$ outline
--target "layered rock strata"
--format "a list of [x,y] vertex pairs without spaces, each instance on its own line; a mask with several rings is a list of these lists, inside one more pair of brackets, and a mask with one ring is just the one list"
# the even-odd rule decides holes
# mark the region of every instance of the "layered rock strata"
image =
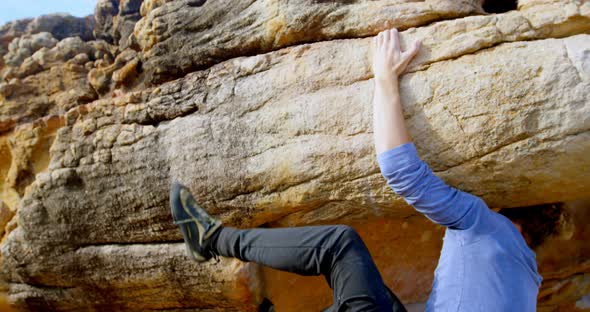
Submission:
[[1,73],[4,80],[0,85],[0,225],[6,229],[1,248],[3,277],[8,283],[9,300],[17,307],[32,310],[62,310],[109,309],[136,310],[254,311],[265,296],[282,311],[317,310],[330,303],[330,294],[322,279],[302,278],[225,258],[221,263],[193,264],[184,254],[181,237],[168,213],[168,186],[173,179],[187,184],[205,208],[231,226],[289,226],[338,223],[352,224],[365,239],[387,283],[407,303],[424,303],[428,294],[444,231],[418,215],[386,187],[375,162],[371,129],[371,99],[373,87],[370,65],[370,36],[392,25],[401,28],[402,46],[419,39],[424,47],[401,80],[402,101],[409,129],[423,159],[448,183],[480,196],[494,209],[565,201],[569,218],[560,232],[538,250],[539,267],[545,279],[539,299],[539,310],[580,309],[590,289],[587,249],[582,244],[590,235],[587,227],[590,191],[590,34],[590,4],[577,1],[521,1],[518,11],[485,16],[479,1],[459,3],[452,1],[362,1],[347,3],[241,2],[232,6],[204,1],[146,1],[99,1],[95,12],[97,40],[85,41],[75,36],[61,40],[49,33],[27,34],[11,41]]
[[144,53],[147,79],[152,82],[157,82],[208,66],[233,57],[260,53],[295,44],[340,38],[363,37],[370,36],[386,28],[397,27],[402,29],[426,24],[437,20],[454,18],[483,12],[477,0],[461,1],[426,1],[422,2],[385,0],[341,2],[331,1],[318,2],[300,1],[223,1],[214,3],[209,1],[150,1],[144,1],[142,12],[143,18],[138,22],[134,34],[138,44]]

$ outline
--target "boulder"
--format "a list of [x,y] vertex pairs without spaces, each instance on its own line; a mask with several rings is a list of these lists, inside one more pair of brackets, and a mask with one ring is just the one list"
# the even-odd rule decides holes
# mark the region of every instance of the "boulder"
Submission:
[[113,43],[112,36],[110,32],[113,26],[113,17],[117,15],[118,11],[118,0],[98,0],[94,10],[94,16],[96,24],[93,31],[94,35],[97,39],[102,39],[111,43]]
[[[313,2],[235,2],[147,0],[147,1],[99,1],[96,33],[113,43],[68,39],[33,52],[17,66],[4,66],[0,90],[0,224],[5,232],[0,245],[0,271],[10,303],[21,310],[130,310],[255,311],[266,297],[281,311],[316,311],[330,304],[331,293],[322,277],[301,277],[228,259],[195,265],[185,254],[180,233],[170,218],[167,193],[172,180],[187,184],[203,207],[232,227],[276,227],[342,223],[354,226],[367,244],[387,284],[411,307],[421,307],[427,299],[445,230],[415,212],[386,186],[376,163],[372,140],[372,105],[373,81],[370,68],[371,38],[365,38],[393,25],[401,28],[402,48],[419,39],[424,46],[400,82],[405,118],[420,155],[446,183],[482,197],[492,209],[564,202],[565,211],[559,232],[536,250],[543,282],[537,307],[541,311],[570,311],[588,306],[590,267],[588,263],[590,166],[590,34],[590,2],[541,0],[520,1],[518,9],[500,14],[483,14],[480,2],[429,1]],[[131,36],[121,36],[125,17],[138,13],[142,15]]]
[[31,35],[44,32],[50,32],[54,38],[60,40],[69,37],[79,37],[86,41],[94,39],[92,32],[95,23],[93,19],[88,17],[79,18],[66,14],[50,14],[31,19],[32,18],[13,21],[0,26],[0,47],[7,47],[12,40],[23,35]]
[[95,23],[91,16],[79,18],[66,14],[48,14],[50,15],[45,15],[32,19],[30,23],[27,25],[26,34],[32,34],[42,32],[50,32],[56,39],[61,40],[70,37],[79,37],[86,42],[95,38],[92,33]]
[[[104,164],[109,168],[108,178],[113,179],[116,166],[125,173],[130,163],[137,167],[128,179],[148,181],[140,174],[143,167],[156,168],[165,176],[156,177],[158,189],[153,192],[165,194],[157,202],[165,202],[166,180],[179,179],[192,187],[203,203],[237,225],[252,226],[280,219],[289,225],[341,219],[342,212],[349,217],[370,215],[373,211],[363,208],[370,204],[380,213],[398,215],[407,207],[386,189],[375,164],[370,122],[372,83],[367,59],[369,39],[326,42],[291,48],[266,55],[239,59],[220,64],[207,71],[190,74],[185,78],[117,100],[101,101],[82,120],[62,130],[52,149],[52,169],[85,179],[82,171],[89,170],[95,178]],[[587,102],[585,53],[588,49],[588,35],[580,35],[561,40],[553,39],[503,45],[451,61],[436,62],[426,69],[404,76],[401,87],[409,128],[422,156],[434,170],[454,185],[481,196],[493,207],[520,206],[574,199],[585,195],[587,172],[578,168],[589,165],[586,157],[588,121]],[[100,229],[135,227],[128,220],[114,221],[90,217],[88,226]],[[85,187],[80,202],[90,206],[93,214],[113,206],[109,203],[91,200]],[[100,182],[88,182],[83,185],[100,185],[97,194],[111,183],[101,178]],[[65,208],[61,190],[55,193],[55,204]],[[116,198],[128,197],[136,203],[136,196],[119,194]],[[116,235],[117,239],[133,239],[129,228],[126,238]],[[482,85],[479,81],[489,81],[490,85]],[[330,209],[339,213],[330,217]],[[147,201],[145,208],[156,204]],[[321,210],[323,218],[315,214]]]
[[8,83],[0,87],[0,97],[3,101],[3,105],[0,105],[0,133],[9,131],[18,125],[34,121],[45,116],[64,114],[70,108],[93,101],[98,96],[87,80],[88,72],[86,68],[71,61],[67,63],[63,63],[48,70],[44,70],[38,63],[26,63],[22,68],[21,74],[31,73],[33,74],[22,79],[14,78]]
[[[8,131],[20,124],[30,122],[49,115],[63,114],[72,107],[93,101],[98,97],[87,76],[94,67],[98,57],[102,62],[109,63],[111,58],[109,48],[100,42],[93,41],[85,42],[78,37],[69,37],[58,42],[50,41],[53,47],[43,47],[31,54],[32,49],[27,49],[29,56],[22,61],[16,64],[16,58],[10,58],[10,53],[5,56],[14,63],[4,69],[2,78],[8,82],[0,83],[0,99],[3,105],[0,106],[0,133]],[[15,42],[19,43],[25,41],[26,37],[14,39],[12,46]],[[18,52],[13,55],[23,55]],[[32,37],[43,35],[39,34]]]
[[[256,281],[258,273],[257,267],[234,260],[225,259],[218,263],[196,264],[187,257],[183,243],[155,243],[119,246],[115,245],[99,245],[67,250],[61,249],[55,251],[56,258],[44,258],[47,264],[51,263],[53,268],[43,268],[45,276],[52,276],[53,283],[61,287],[45,287],[34,284],[13,283],[9,285],[10,300],[18,307],[26,307],[29,311],[58,310],[85,310],[90,306],[98,310],[122,310],[135,311],[158,310],[235,311],[256,311],[256,302],[260,296],[260,290]],[[25,246],[12,246],[12,252],[21,254],[22,258],[43,256]],[[77,277],[59,275],[65,271],[78,271]],[[20,275],[26,275],[27,269],[17,270]],[[17,237],[21,234],[18,229],[10,234]],[[169,289],[173,291],[162,292],[161,289]]]
[[130,47],[131,43],[128,38],[133,32],[136,23],[141,17],[140,12],[140,8],[143,0],[99,0],[96,6],[94,16],[97,24],[94,33],[97,38],[103,39],[112,44],[118,45],[123,50]]
[[13,39],[22,35],[25,34],[27,26],[31,21],[33,19],[21,19],[23,20],[18,20],[10,22],[0,26],[0,62],[3,61],[2,56],[8,52],[8,46]]
[[316,41],[369,36],[389,27],[410,28],[446,19],[450,19],[483,12],[478,0],[463,1],[459,3],[455,1],[394,1],[390,0],[349,2],[331,1],[232,1],[157,1],[144,1],[141,11],[143,17],[136,25],[134,35],[139,46],[144,53],[145,67],[149,80],[155,83],[180,77],[189,72],[207,67],[233,57],[263,53],[296,44]]
[[[68,125],[59,131],[53,144],[48,172],[39,173],[24,197],[19,213],[19,227],[10,234],[3,252],[5,272],[12,272],[8,281],[62,288],[85,284],[71,276],[75,270],[49,262],[21,258],[16,248],[28,248],[41,259],[48,259],[47,252],[60,263],[72,256],[66,251],[97,245],[129,245],[181,241],[167,209],[167,188],[174,179],[187,184],[205,207],[229,225],[250,227],[265,224],[284,226],[341,222],[353,223],[366,218],[392,220],[411,216],[416,213],[385,187],[374,160],[370,120],[372,84],[368,59],[370,39],[331,41],[293,47],[264,55],[234,59],[161,86],[120,97],[100,100],[67,117]],[[519,206],[585,197],[589,179],[588,161],[589,142],[587,58],[590,42],[588,34],[565,38],[508,43],[450,60],[435,62],[402,78],[401,87],[408,126],[422,156],[440,176],[453,185],[481,196],[492,207]],[[111,271],[111,267],[100,264],[96,272]],[[370,235],[387,235],[374,226]],[[97,307],[107,303],[93,297]],[[415,301],[425,298],[414,293]],[[425,268],[437,261],[434,256]]]
[[33,55],[34,53],[42,48],[53,48],[58,42],[50,33],[46,32],[24,36],[16,38],[8,45],[8,53],[4,55],[5,64],[12,66],[18,66],[27,58]]

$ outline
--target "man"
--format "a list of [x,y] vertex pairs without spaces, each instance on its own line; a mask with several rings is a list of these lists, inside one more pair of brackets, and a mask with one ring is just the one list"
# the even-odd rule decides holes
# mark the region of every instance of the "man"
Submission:
[[[393,190],[432,221],[447,227],[444,242],[431,293],[426,307],[426,311],[535,311],[537,294],[541,279],[537,271],[535,256],[514,224],[505,217],[489,209],[481,199],[448,186],[433,173],[419,158],[405,126],[400,99],[398,78],[419,50],[419,41],[405,52],[401,52],[397,29],[382,32],[373,39],[373,70],[375,79],[374,108],[374,135],[377,157],[382,173]],[[325,226],[271,229],[240,230],[221,226],[219,221],[211,217],[195,202],[188,189],[176,184],[171,189],[171,207],[174,220],[180,227],[190,255],[197,261],[204,261],[219,255],[255,262],[278,269],[305,275],[324,275],[333,292],[334,303],[330,309],[334,311],[405,311],[403,305],[385,285],[363,242],[353,229],[346,226]]]

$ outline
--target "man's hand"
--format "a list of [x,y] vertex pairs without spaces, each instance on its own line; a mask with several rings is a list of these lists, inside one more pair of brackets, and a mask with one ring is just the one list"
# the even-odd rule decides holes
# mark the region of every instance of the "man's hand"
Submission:
[[409,63],[417,53],[420,47],[420,41],[415,41],[411,48],[403,52],[401,51],[398,31],[394,27],[394,29],[382,31],[378,35],[374,37],[372,42],[373,48],[373,60],[372,69],[376,80],[388,82],[397,82],[398,76],[402,74]]
[[418,52],[421,43],[417,41],[405,52],[401,52],[398,33],[396,29],[392,29],[381,32],[373,40],[373,69],[375,80],[375,91],[373,101],[374,105],[373,114],[373,120],[375,147],[377,154],[381,153],[402,144],[410,142],[410,137],[405,126],[399,91],[398,78],[406,68],[408,64]]

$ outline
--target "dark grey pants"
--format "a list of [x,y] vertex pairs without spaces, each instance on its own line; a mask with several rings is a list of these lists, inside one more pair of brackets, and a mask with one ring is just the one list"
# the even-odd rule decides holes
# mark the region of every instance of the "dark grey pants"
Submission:
[[324,275],[329,285],[333,290],[334,303],[328,311],[406,311],[399,300],[385,285],[363,241],[351,227],[340,225],[335,226],[315,226],[271,229],[252,229],[242,230],[224,227],[214,235],[211,244],[212,250],[220,255],[258,263],[270,267],[303,275]]

